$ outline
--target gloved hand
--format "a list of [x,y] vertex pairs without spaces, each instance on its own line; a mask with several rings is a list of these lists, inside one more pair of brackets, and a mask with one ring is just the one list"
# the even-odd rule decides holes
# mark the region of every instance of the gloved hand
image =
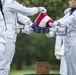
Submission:
[[43,7],[38,7],[38,11],[42,13],[46,13],[48,11]]
[[56,59],[60,60],[61,59],[61,55],[56,55]]
[[33,24],[31,20],[28,21],[28,23],[27,21],[25,25],[27,25],[31,26]]
[[60,26],[60,22],[56,21],[53,22],[55,23],[49,22],[49,24],[51,27]]
[[55,37],[55,32],[51,31],[50,32],[45,34],[47,37],[52,38],[50,37]]
[[56,55],[56,59],[60,60],[61,59],[61,55]]
[[49,32],[47,33],[46,34],[47,37],[52,38],[50,37],[55,37],[56,35],[56,27],[49,27]]
[[25,25],[23,29],[22,28],[22,33],[24,33],[29,34],[33,32],[32,26],[31,28],[29,25]]

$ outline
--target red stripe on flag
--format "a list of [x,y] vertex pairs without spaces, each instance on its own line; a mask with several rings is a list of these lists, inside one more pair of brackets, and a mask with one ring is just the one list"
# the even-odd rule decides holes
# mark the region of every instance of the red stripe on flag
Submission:
[[45,13],[41,13],[36,20],[36,24],[39,25],[42,19],[46,16],[48,15]]
[[49,19],[46,24],[46,27],[50,27],[49,22],[53,23],[55,21],[51,19]]

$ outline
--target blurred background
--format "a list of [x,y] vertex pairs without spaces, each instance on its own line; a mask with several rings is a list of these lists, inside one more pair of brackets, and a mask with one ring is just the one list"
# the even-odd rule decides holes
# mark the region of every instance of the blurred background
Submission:
[[[49,62],[50,64],[50,71],[51,69],[50,73],[58,73],[59,71],[59,63],[60,61],[55,58],[54,51],[55,42],[55,38],[49,38],[44,35],[44,34],[33,33],[29,35],[23,34],[18,34],[17,39],[16,46],[16,50],[14,58],[11,66],[11,70],[9,75],[22,75],[28,73],[36,73],[36,62]],[[54,20],[56,20],[60,18],[64,15],[64,11],[68,6],[68,0],[17,0],[18,2],[27,7],[33,7],[42,6],[46,8],[47,10],[47,14]],[[34,21],[38,15],[37,13],[37,15],[30,17],[33,22],[34,22]]]

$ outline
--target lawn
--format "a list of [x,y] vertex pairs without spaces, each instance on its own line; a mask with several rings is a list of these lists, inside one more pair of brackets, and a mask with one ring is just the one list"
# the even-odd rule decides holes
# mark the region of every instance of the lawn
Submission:
[[[17,75],[30,74],[36,74],[36,66],[34,65],[28,66],[24,66],[24,64],[22,69],[24,70],[16,70],[16,68],[17,67],[13,66],[9,74],[10,75]],[[59,67],[55,65],[53,66],[51,66],[50,70],[51,68],[50,73],[51,75],[51,73],[54,74],[58,74],[59,70],[58,72]],[[55,69],[57,70],[52,70]]]
[[[10,75],[17,75],[30,74],[36,74],[36,71],[34,70],[11,70],[9,74]],[[54,74],[58,74],[58,71],[55,71],[54,70],[50,71],[50,75],[52,72]]]

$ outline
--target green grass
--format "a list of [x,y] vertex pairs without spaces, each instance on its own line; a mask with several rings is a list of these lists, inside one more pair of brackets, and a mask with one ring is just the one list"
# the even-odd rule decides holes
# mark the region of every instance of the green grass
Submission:
[[[36,71],[34,70],[11,70],[9,74],[10,75],[17,75],[30,74],[36,74]],[[52,70],[51,69],[50,74],[53,73],[54,74],[58,74],[58,71]]]
[[[28,66],[24,66],[24,64],[22,70],[16,70],[16,66],[14,64],[9,74],[10,75],[17,75],[30,74],[36,74],[36,66],[34,65]],[[51,66],[50,69],[50,74],[53,73],[54,74],[58,74],[59,71],[58,70],[59,67],[55,65],[53,66]],[[54,71],[54,69],[55,69],[55,70]]]

